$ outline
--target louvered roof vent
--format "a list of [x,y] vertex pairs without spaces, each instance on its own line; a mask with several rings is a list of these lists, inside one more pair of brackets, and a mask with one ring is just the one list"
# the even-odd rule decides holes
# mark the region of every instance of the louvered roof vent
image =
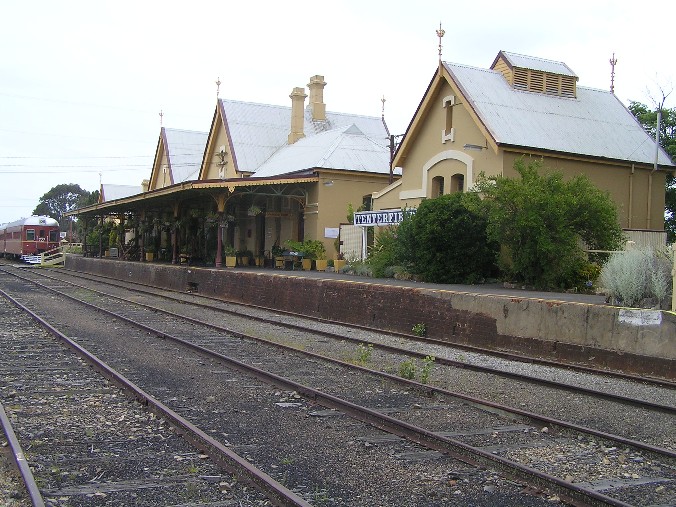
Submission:
[[575,74],[565,63],[500,51],[490,68],[501,73],[514,89],[522,90],[565,97],[576,97],[576,83],[578,78]]

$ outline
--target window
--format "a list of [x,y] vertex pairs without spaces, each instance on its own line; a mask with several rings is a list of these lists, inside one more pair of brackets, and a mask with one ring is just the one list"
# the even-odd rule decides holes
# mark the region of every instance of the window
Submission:
[[464,190],[464,175],[460,174],[456,174],[452,176],[451,181],[451,192],[463,192]]
[[40,231],[39,229],[39,238],[43,239],[44,237],[45,239],[45,232],[42,228]]
[[444,195],[444,178],[441,176],[437,176],[432,179],[432,186],[431,197],[436,198]]
[[59,231],[57,230],[51,230],[49,233],[49,242],[58,242],[59,240]]
[[33,229],[27,229],[26,232],[26,241],[34,241],[35,239],[35,230]]
[[442,143],[446,143],[447,141],[454,142],[454,132],[455,130],[453,126],[453,108],[455,105],[455,97],[451,95],[443,98],[442,103],[445,110],[445,127],[442,131]]

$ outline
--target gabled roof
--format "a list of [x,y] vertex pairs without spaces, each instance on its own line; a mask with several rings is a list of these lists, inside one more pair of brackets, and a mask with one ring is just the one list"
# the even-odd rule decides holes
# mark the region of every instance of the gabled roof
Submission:
[[[655,157],[655,143],[630,112],[612,92],[577,86],[577,97],[564,97],[518,90],[511,87],[500,72],[491,70],[444,62],[443,66],[466,99],[473,110],[498,145],[519,147],[648,164],[653,164]],[[674,166],[667,154],[660,148],[658,164],[668,166]]]
[[163,128],[166,145],[166,152],[173,183],[177,183],[197,179],[203,158],[208,135],[207,133],[194,131]]
[[[224,115],[223,122],[232,143],[233,153],[238,171],[252,173],[255,177],[259,168],[279,150],[287,146],[291,123],[291,107],[243,102],[224,99],[219,99],[219,105]],[[382,149],[384,153],[388,153],[389,133],[382,118],[340,113],[326,112],[326,120],[313,120],[311,112],[307,107],[304,112],[305,119],[304,126],[305,140],[318,134],[353,125]],[[374,167],[369,172],[378,172]]]
[[384,174],[389,174],[389,149],[385,148],[380,140],[375,140],[364,133],[354,124],[305,137],[290,145],[286,145],[277,151],[255,171],[255,177],[271,177],[289,173],[320,168]]
[[141,186],[109,184],[101,184],[100,195],[99,202],[105,202],[119,199],[142,193],[143,189]]

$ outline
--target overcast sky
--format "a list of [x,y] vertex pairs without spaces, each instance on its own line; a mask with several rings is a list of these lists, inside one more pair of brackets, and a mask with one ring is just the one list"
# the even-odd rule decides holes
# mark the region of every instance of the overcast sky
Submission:
[[[639,3],[624,0],[551,2],[533,1],[383,0],[253,1],[80,1],[0,1],[0,224],[30,215],[43,194],[59,183],[76,183],[90,192],[98,189],[100,183],[139,185],[149,176],[160,130],[160,110],[166,127],[208,132],[216,104],[216,79],[221,78],[220,96],[229,99],[290,106],[289,94],[294,86],[306,86],[311,75],[325,75],[324,97],[329,111],[379,116],[385,96],[385,118],[392,134],[403,134],[438,65],[438,39],[435,32],[441,22],[446,33],[442,40],[444,61],[488,68],[500,49],[564,62],[579,76],[578,86],[610,89],[610,57],[616,53],[615,93],[627,106],[631,99],[652,106],[651,96],[660,99],[660,88],[670,92],[676,84],[673,60],[673,24],[676,8],[667,0]],[[666,107],[676,107],[676,91],[667,99]]]

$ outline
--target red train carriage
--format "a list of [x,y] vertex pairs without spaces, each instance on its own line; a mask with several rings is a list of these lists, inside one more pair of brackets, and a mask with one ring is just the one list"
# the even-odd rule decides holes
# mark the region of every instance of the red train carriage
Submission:
[[57,221],[47,216],[34,216],[13,222],[0,225],[0,253],[6,257],[13,257],[17,258],[23,255],[36,255],[58,247],[60,243],[60,236],[59,225]]

